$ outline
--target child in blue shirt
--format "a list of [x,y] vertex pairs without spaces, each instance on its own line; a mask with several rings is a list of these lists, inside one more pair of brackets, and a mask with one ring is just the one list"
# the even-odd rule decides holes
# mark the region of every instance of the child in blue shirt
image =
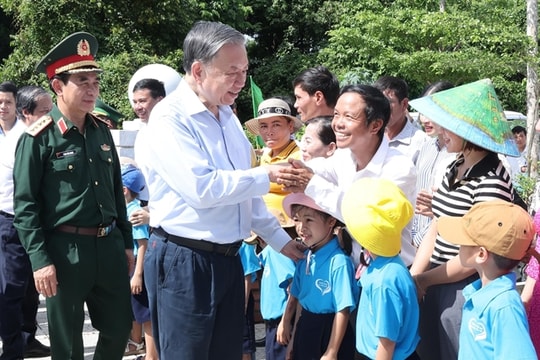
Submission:
[[238,253],[243,266],[245,285],[245,318],[243,338],[243,343],[242,360],[251,360],[255,359],[256,345],[255,346],[254,309],[254,298],[252,292],[253,284],[257,279],[257,273],[261,268],[259,260],[256,254],[255,245],[244,241],[241,246]]
[[[265,322],[265,350],[266,360],[286,360],[287,346],[280,344],[277,340],[277,329],[285,310],[289,294],[289,287],[292,281],[295,269],[295,263],[289,258],[278,252],[266,244],[263,239],[255,235],[250,240],[259,245],[262,249],[258,255],[263,271],[260,281],[260,312]],[[277,218],[282,228],[293,238],[297,237],[294,227],[294,222],[286,216],[281,205],[278,209],[268,206],[269,211]]]
[[[354,336],[352,327],[349,321],[349,315],[356,307],[359,290],[354,281],[354,269],[351,259],[340,247],[337,237],[334,233],[336,226],[341,225],[335,218],[325,212],[310,198],[302,193],[294,193],[286,196],[283,202],[283,207],[288,216],[295,222],[297,234],[308,249],[306,257],[297,263],[286,309],[278,328],[277,342],[288,344],[294,360],[313,359],[354,359]],[[291,325],[292,317],[296,311],[297,320],[292,334]],[[301,311],[297,311],[298,303],[301,307]]]
[[[135,320],[133,324],[132,335],[127,345],[125,355],[134,355],[146,352],[144,360],[157,360],[158,356],[153,337],[147,293],[144,281],[143,271],[144,257],[147,247],[149,235],[149,230],[147,225],[132,226],[132,231],[134,242],[134,253],[136,260],[134,272],[131,277],[130,283],[132,295],[132,307]],[[133,212],[142,209],[137,198],[139,193],[145,188],[145,180],[140,170],[132,164],[126,164],[121,167],[122,174],[123,190],[127,208],[127,213],[128,219]],[[144,346],[143,346],[141,330],[135,331],[142,326],[144,333]]]
[[399,255],[401,247],[401,232],[413,217],[413,207],[401,190],[391,180],[363,178],[355,182],[345,193],[342,204],[342,212],[347,230],[358,243],[363,247],[360,262],[365,268],[358,283],[362,287],[356,322],[356,347],[362,359],[418,359],[415,350],[420,338],[418,334],[419,308],[414,281]]
[[502,200],[493,200],[475,204],[464,217],[440,217],[437,225],[439,233],[447,240],[460,246],[459,257],[462,266],[476,269],[480,278],[463,289],[464,302],[459,339],[458,359],[537,359],[536,353],[529,335],[529,329],[525,309],[516,288],[516,277],[513,270],[531,249],[535,229],[530,215],[519,206]]

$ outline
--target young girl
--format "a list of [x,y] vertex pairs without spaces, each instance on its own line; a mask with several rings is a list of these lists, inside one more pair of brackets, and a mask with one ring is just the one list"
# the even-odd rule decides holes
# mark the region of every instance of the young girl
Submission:
[[[310,359],[354,359],[354,333],[349,321],[349,314],[356,307],[359,290],[355,283],[353,263],[340,247],[334,229],[339,224],[337,220],[325,212],[310,198],[301,192],[288,195],[282,204],[286,212],[295,222],[296,230],[302,242],[308,247],[307,256],[297,263],[286,309],[278,328],[278,342],[289,345],[289,349],[295,360]],[[291,330],[291,321],[298,304],[302,307],[296,313],[298,318],[293,334]]]

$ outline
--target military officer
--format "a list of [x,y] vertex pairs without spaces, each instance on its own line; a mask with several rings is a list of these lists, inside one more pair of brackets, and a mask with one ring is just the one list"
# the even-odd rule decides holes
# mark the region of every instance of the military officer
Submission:
[[29,127],[21,137],[16,150],[14,169],[15,190],[14,195],[14,223],[22,243],[30,258],[37,291],[46,296],[52,359],[83,360],[82,328],[84,319],[84,302],[87,306],[92,324],[100,332],[94,359],[122,359],[132,322],[128,269],[133,263],[133,243],[130,224],[127,220],[118,155],[107,125],[91,114],[98,96],[101,70],[95,59],[98,45],[94,36],[83,31],[69,35],[58,44],[36,65],[36,70],[45,73],[57,98],[57,106],[48,114]]

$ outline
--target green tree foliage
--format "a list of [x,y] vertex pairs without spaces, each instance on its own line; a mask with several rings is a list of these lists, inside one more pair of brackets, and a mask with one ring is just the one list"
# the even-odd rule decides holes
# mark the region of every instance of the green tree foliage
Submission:
[[71,33],[78,31],[88,31],[95,35],[99,42],[98,59],[105,71],[102,83],[101,95],[103,99],[123,112],[132,115],[127,96],[127,85],[133,73],[142,66],[154,62],[165,63],[180,72],[182,56],[181,50],[183,39],[196,20],[212,20],[226,22],[237,28],[249,28],[245,19],[250,10],[243,0],[200,1],[190,0],[165,0],[161,1],[147,0],[46,0],[33,1],[0,0],[1,8],[13,18],[13,25],[17,32],[13,34],[11,45],[14,50],[4,61],[0,70],[1,79],[11,79],[20,85],[27,84],[36,84],[47,86],[45,77],[35,73],[34,68],[36,63],[60,40]]
[[456,1],[447,2],[445,12],[439,12],[439,1],[400,0],[394,1],[372,1],[347,1],[338,23],[329,33],[329,45],[320,52],[320,61],[333,65],[339,75],[345,74],[352,68],[367,70],[377,75],[388,74],[402,77],[408,81],[415,97],[429,83],[442,79],[460,84],[487,77],[492,78],[505,107],[523,111],[525,107],[525,83],[527,39],[525,35],[525,2],[517,0]]
[[[320,64],[328,66],[344,82],[369,82],[385,73],[402,77],[411,84],[411,97],[416,97],[428,83],[443,79],[459,84],[487,77],[493,80],[504,106],[508,109],[525,111],[525,69],[528,41],[525,35],[525,2],[521,0],[462,0],[446,1],[445,12],[440,12],[440,0],[163,0],[0,0],[0,48],[3,61],[0,71],[1,79],[11,79],[20,85],[32,83],[47,86],[44,76],[34,73],[34,65],[53,45],[70,33],[83,30],[93,33],[99,40],[98,58],[106,71],[102,79],[102,98],[127,114],[131,114],[126,91],[130,77],[139,67],[152,62],[166,63],[181,73],[182,41],[195,20],[217,20],[231,25],[252,38],[248,46],[252,75],[266,97],[277,95],[292,95],[291,81],[303,69]],[[251,113],[249,94],[245,90],[237,101],[241,120],[247,120]],[[9,33],[11,42],[6,46]]]

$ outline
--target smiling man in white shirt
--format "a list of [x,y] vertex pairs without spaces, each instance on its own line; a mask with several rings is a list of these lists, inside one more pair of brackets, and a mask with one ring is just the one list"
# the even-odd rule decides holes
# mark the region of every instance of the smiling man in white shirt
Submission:
[[[317,204],[337,218],[342,220],[341,205],[345,192],[354,181],[361,178],[383,178],[393,181],[404,193],[412,204],[415,198],[416,172],[414,165],[410,159],[396,149],[390,148],[385,133],[385,127],[390,116],[390,105],[383,93],[370,85],[351,85],[343,88],[335,106],[332,126],[335,132],[338,149],[331,157],[314,159],[305,164],[300,161],[292,161],[292,167],[282,169],[278,182],[283,184],[290,191],[303,191],[315,200]],[[406,265],[410,265],[414,258],[415,250],[412,244],[411,223],[402,232],[401,256]],[[353,254],[357,262],[357,254]]]

